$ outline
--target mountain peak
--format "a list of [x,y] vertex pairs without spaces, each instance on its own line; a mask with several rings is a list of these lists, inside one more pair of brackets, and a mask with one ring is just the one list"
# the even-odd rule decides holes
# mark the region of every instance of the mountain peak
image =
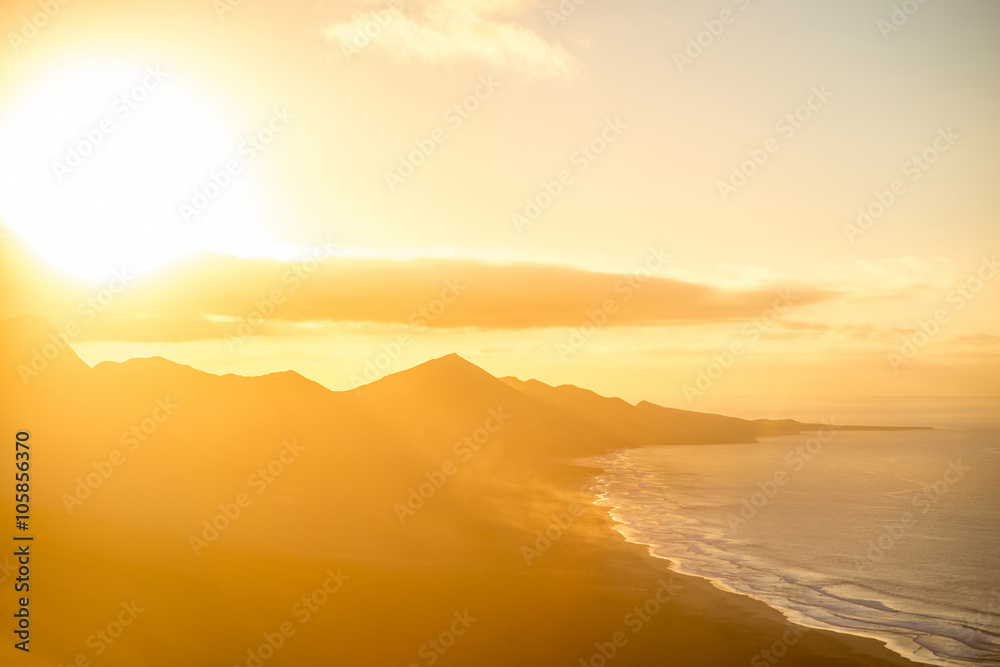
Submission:
[[461,380],[466,381],[473,379],[495,381],[496,378],[481,368],[455,353],[453,353],[430,360],[406,370],[390,375],[383,379],[403,377],[418,379],[424,382],[447,381]]
[[411,368],[387,375],[361,387],[362,391],[388,392],[393,394],[412,392],[419,394],[427,392],[440,392],[453,393],[457,396],[483,391],[510,390],[508,386],[486,371],[457,354],[452,353],[438,358],[432,359]]
[[428,367],[443,367],[455,369],[463,368],[467,369],[472,368],[482,371],[483,370],[456,353],[452,353],[430,360],[413,368]]

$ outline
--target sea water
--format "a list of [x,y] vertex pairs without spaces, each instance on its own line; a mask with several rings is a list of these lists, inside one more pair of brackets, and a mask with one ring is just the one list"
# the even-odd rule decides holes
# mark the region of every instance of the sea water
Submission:
[[936,665],[1000,665],[1000,432],[985,430],[883,431],[838,431],[835,426],[817,433],[764,439],[754,444],[647,447],[621,451],[587,462],[604,470],[597,480],[598,503],[608,506],[620,532],[631,541],[648,545],[652,554],[671,561],[675,570],[709,579],[720,588],[761,599],[799,624],[877,638],[901,655]]

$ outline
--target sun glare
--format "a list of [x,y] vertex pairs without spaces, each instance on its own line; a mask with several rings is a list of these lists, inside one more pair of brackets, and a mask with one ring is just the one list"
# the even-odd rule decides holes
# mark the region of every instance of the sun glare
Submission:
[[263,254],[270,241],[261,230],[262,208],[253,172],[241,161],[240,138],[210,95],[184,81],[184,76],[159,63],[102,60],[75,62],[13,96],[0,113],[0,217],[21,242],[54,267],[79,280],[98,281],[121,267],[142,275],[199,252],[215,252],[245,256]]

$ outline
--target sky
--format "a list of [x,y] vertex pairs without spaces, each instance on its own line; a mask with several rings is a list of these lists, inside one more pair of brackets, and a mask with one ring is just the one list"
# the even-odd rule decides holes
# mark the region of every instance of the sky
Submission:
[[705,410],[726,399],[996,395],[1000,356],[997,178],[1000,174],[1000,6],[988,0],[940,2],[741,0],[688,1],[378,0],[8,2],[1,8],[0,215],[4,285],[0,316],[42,312],[68,337],[87,363],[157,355],[212,372],[250,375],[292,369],[338,391],[455,351],[494,374],[580,385],[609,395]]

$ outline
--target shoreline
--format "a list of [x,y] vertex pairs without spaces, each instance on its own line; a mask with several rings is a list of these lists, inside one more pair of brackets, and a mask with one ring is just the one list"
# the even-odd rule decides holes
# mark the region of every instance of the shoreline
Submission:
[[[937,667],[952,667],[958,663],[934,662],[927,662],[916,655],[913,655],[900,645],[895,646],[891,640],[876,634],[849,629],[823,625],[803,614],[780,608],[753,594],[741,592],[727,585],[723,581],[685,569],[682,561],[674,557],[656,554],[656,545],[634,539],[622,534],[626,542],[644,547],[651,558],[665,561],[671,570],[681,575],[705,581],[723,593],[745,597],[760,603],[779,613],[789,622],[813,630],[829,632],[847,637],[874,640],[903,659],[922,665],[931,665]],[[611,516],[615,524],[615,531],[620,533],[617,526],[627,524]],[[619,507],[614,505],[605,505],[597,501],[598,506],[613,509]]]
[[[778,514],[769,530],[743,538],[724,528],[726,507],[739,493],[717,497],[738,470],[727,466],[716,490],[713,475],[696,473],[701,459],[696,451],[692,456],[681,455],[669,466],[656,457],[635,459],[647,462],[634,467],[628,455],[578,459],[576,463],[594,471],[593,503],[607,512],[615,530],[625,541],[643,547],[651,559],[664,560],[672,571],[705,580],[719,590],[758,601],[797,625],[844,636],[874,640],[901,658],[915,663],[947,667],[980,664],[996,664],[995,641],[987,626],[970,620],[982,609],[965,600],[978,599],[978,585],[986,589],[993,578],[990,568],[974,570],[977,576],[963,580],[956,591],[968,591],[968,595],[930,588],[923,596],[919,587],[909,594],[911,582],[925,581],[926,571],[917,569],[912,575],[903,560],[882,576],[852,578],[837,560],[840,539],[851,533],[830,533],[814,521],[816,513]],[[984,442],[973,439],[959,452],[974,458]],[[863,526],[868,507],[857,506],[853,514]],[[915,444],[937,445],[951,440],[944,436]],[[800,489],[800,502],[809,503],[812,493]],[[813,535],[820,542],[802,542],[802,535]],[[818,552],[811,545],[826,545]],[[784,543],[793,550],[776,548]]]
[[[584,500],[580,486],[592,483],[596,468],[559,463],[530,466],[538,476],[487,494],[499,502],[491,513],[470,517],[479,532],[458,531],[444,541],[426,542],[429,550],[364,549],[364,540],[345,545],[338,531],[327,529],[324,544],[287,543],[277,548],[248,525],[243,527],[245,540],[228,539],[194,559],[184,536],[87,518],[73,519],[50,507],[44,516],[53,540],[39,562],[49,572],[54,589],[59,591],[61,623],[40,615],[40,622],[61,629],[47,641],[47,657],[58,663],[81,647],[77,630],[99,627],[107,612],[124,599],[136,598],[153,619],[197,630],[179,642],[159,635],[149,623],[130,633],[105,661],[111,667],[132,665],[135,654],[154,664],[235,664],[271,630],[290,616],[293,603],[322,583],[326,570],[342,568],[349,581],[282,650],[281,664],[304,665],[330,663],[384,665],[426,664],[417,651],[447,628],[454,613],[468,610],[477,621],[441,664],[488,667],[535,666],[648,667],[664,665],[729,667],[902,667],[920,664],[900,657],[875,640],[796,626],[764,602],[720,590],[705,579],[674,571],[668,562],[621,535],[606,508]],[[536,559],[527,564],[520,552],[553,509],[569,507],[575,501],[581,509],[569,527]],[[98,581],[85,575],[91,562],[106,562],[107,574]],[[461,493],[437,510],[461,509],[468,495]],[[86,606],[70,603],[82,597],[94,601]],[[616,653],[602,663],[600,650]],[[179,595],[187,601],[182,609],[175,603]]]
[[[883,638],[855,632],[816,626],[789,617],[786,612],[752,595],[730,589],[723,583],[702,575],[684,570],[682,562],[654,553],[654,545],[632,539],[621,533],[618,527],[624,524],[612,516],[613,504],[601,504],[604,494],[596,490],[597,482],[594,477],[607,471],[590,463],[573,462],[572,465],[591,472],[593,500],[590,505],[602,517],[611,549],[638,552],[646,567],[667,572],[684,581],[685,588],[691,592],[696,606],[717,612],[723,609],[729,610],[713,619],[729,624],[732,631],[755,634],[759,639],[761,651],[746,655],[746,659],[732,664],[748,664],[754,667],[775,664],[760,656],[769,647],[784,642],[783,631],[768,643],[768,638],[779,628],[795,627],[802,628],[802,644],[808,644],[810,656],[805,662],[798,662],[803,656],[793,656],[792,646],[788,646],[788,655],[780,659],[781,664],[837,664],[913,666],[918,665],[937,665],[897,651]],[[735,616],[731,613],[734,608],[742,612]]]

